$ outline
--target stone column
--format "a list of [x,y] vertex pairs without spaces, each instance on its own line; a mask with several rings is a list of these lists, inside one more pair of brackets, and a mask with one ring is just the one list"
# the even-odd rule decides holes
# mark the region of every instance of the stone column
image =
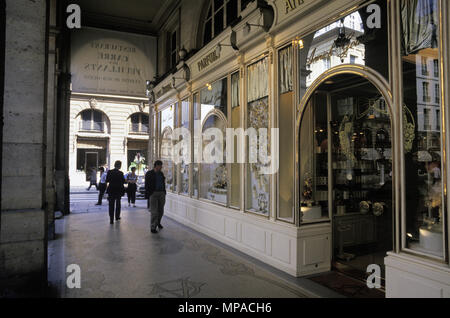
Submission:
[[3,150],[2,167],[0,249],[0,287],[14,289],[24,287],[26,292],[32,292],[31,288],[41,286],[47,279],[47,239],[46,230],[47,224],[45,208],[45,162],[46,154],[45,145],[47,87],[46,76],[48,71],[46,50],[47,36],[47,1],[43,0],[28,1],[24,0],[6,0],[5,66],[4,105],[3,113],[4,121],[2,146]]

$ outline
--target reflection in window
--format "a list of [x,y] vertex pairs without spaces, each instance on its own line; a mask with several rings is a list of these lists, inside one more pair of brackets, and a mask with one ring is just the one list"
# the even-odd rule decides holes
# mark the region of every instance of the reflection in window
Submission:
[[299,81],[300,98],[303,96],[307,89],[324,71],[342,64],[358,64],[367,66],[377,71],[389,80],[389,69],[388,42],[387,3],[385,0],[379,0],[374,3],[381,7],[381,28],[377,29],[367,25],[367,21],[371,21],[369,17],[371,11],[364,7],[314,33],[309,34],[302,39],[302,45],[298,47],[299,51],[299,63],[300,67],[299,72],[300,76]]
[[174,125],[174,111],[173,106],[171,106],[161,111],[161,130],[160,153],[160,158],[163,163],[163,172],[166,178],[166,190],[174,190],[174,180],[173,176],[174,172],[174,167],[172,157],[172,133]]
[[166,189],[173,191],[173,184],[174,180],[173,175],[172,147],[172,128],[168,126],[162,131],[161,141],[160,158],[163,163],[162,171],[166,178]]
[[[179,189],[180,193],[187,195],[189,195],[189,164],[186,164],[183,158],[183,162],[180,163],[180,180]],[[188,130],[190,129],[189,110],[189,100],[187,99],[182,101],[181,112],[181,127],[182,127]],[[184,154],[179,154],[183,157]],[[179,142],[181,142],[181,138]]]
[[[200,197],[209,200],[223,204],[227,204],[228,179],[226,166],[225,153],[225,134],[227,126],[227,101],[228,97],[227,84],[227,77],[203,88],[200,93],[200,105],[194,109],[194,116],[200,119],[201,126],[197,123],[197,129],[201,129],[203,136],[203,145],[196,141],[195,143],[200,149],[200,153],[204,156],[197,155],[196,158],[201,158],[200,171]],[[209,147],[219,141],[212,137],[210,138],[205,136],[205,132],[211,129],[219,129],[223,136],[223,145],[218,145],[223,154],[223,158],[217,159],[216,163],[204,163],[207,159],[204,157],[205,151],[205,147]],[[206,152],[214,158],[219,155],[214,151],[210,152]]]
[[199,154],[201,154],[201,144],[198,137],[201,136],[201,110],[199,102],[199,94],[197,93],[193,95],[194,119],[194,133],[193,135],[194,141],[193,156],[194,154],[193,171],[193,196],[198,199],[198,185],[199,163],[200,158]]
[[[204,133],[203,140],[203,144],[202,149],[204,154],[207,153],[213,158],[218,158],[214,163],[206,163],[205,157],[200,166],[200,197],[209,200],[217,202],[226,205],[227,203],[228,183],[228,179],[225,155],[225,142],[224,137],[222,137],[222,143],[220,140],[216,140],[216,135],[209,138]],[[215,115],[210,115],[204,123],[202,132],[205,133],[207,130],[216,129],[225,137],[226,128],[226,124],[225,120]],[[216,145],[211,152],[208,151],[214,143]],[[219,148],[222,152],[221,154],[216,152]]]
[[[442,205],[443,199],[442,176],[442,133],[440,123],[441,105],[438,98],[439,94],[436,89],[436,98],[431,103],[430,86],[435,87],[440,86],[439,59],[439,13],[437,0],[401,0],[401,6],[402,24],[403,78],[404,105],[410,110],[411,118],[404,118],[405,133],[404,142],[411,145],[405,152],[406,216],[406,232],[407,248],[436,257],[443,257],[443,224]],[[424,63],[435,66],[433,74],[424,74],[423,67]],[[415,125],[415,123],[423,123],[423,125]]]
[[[247,118],[247,128],[253,128],[257,131],[261,128],[269,129],[269,111],[268,88],[268,59],[267,57],[249,66],[248,65],[247,78],[248,95]],[[268,175],[261,174],[261,169],[267,166],[258,159],[257,163],[249,163],[247,166],[247,173],[246,210],[266,215],[269,215],[270,194],[270,180]],[[250,158],[258,149],[247,147],[248,161],[250,162]],[[267,153],[269,154],[270,145],[267,141],[268,148]],[[268,132],[268,140],[270,140],[270,136]]]

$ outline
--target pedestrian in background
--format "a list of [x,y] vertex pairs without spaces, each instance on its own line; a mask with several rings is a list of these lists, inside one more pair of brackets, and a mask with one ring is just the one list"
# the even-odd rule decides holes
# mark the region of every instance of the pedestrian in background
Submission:
[[107,185],[106,182],[107,172],[104,167],[100,167],[100,177],[99,190],[98,203],[95,205],[102,205],[102,202],[104,194],[106,190]]
[[136,168],[132,166],[131,171],[131,172],[127,174],[125,178],[128,185],[127,189],[128,205],[130,207],[132,203],[134,208],[135,207],[136,207],[135,203],[136,199],[137,185],[137,180],[138,176],[135,174]]
[[125,189],[124,185],[126,181],[123,172],[120,171],[122,165],[121,161],[116,161],[113,170],[108,171],[106,178],[108,198],[109,202],[109,208],[110,224],[114,224],[114,216],[117,222],[120,220],[121,208],[121,199],[125,193]]
[[95,168],[91,168],[89,177],[90,181],[90,184],[88,188],[87,189],[88,192],[93,185],[94,185],[98,191],[97,178],[97,172]]
[[166,192],[165,177],[161,170],[163,164],[161,160],[156,161],[152,170],[147,172],[145,176],[145,181],[146,197],[150,202],[151,222],[150,227],[152,233],[157,233],[157,228],[162,229],[161,220],[163,216],[166,196]]

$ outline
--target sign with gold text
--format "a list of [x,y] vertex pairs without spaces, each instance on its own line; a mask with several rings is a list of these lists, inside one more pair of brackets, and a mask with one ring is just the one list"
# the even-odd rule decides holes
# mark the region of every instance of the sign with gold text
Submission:
[[80,93],[105,94],[135,96],[145,96],[146,90],[146,80],[152,80],[156,70],[156,41],[154,37],[90,28],[84,28],[73,31],[71,42],[71,59],[72,91]]

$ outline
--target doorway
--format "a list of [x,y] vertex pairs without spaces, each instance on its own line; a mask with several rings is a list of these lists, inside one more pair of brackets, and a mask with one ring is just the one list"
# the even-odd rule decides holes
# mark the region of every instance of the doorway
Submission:
[[342,74],[331,78],[322,83],[311,96],[303,114],[300,130],[300,180],[307,180],[299,186],[302,209],[304,223],[306,214],[308,223],[321,222],[331,222],[333,234],[332,257],[334,269],[354,278],[365,280],[367,276],[367,266],[374,264],[379,265],[382,270],[381,276],[385,278],[384,259],[387,252],[393,249],[393,182],[391,118],[388,107],[383,95],[370,81],[358,75]]

